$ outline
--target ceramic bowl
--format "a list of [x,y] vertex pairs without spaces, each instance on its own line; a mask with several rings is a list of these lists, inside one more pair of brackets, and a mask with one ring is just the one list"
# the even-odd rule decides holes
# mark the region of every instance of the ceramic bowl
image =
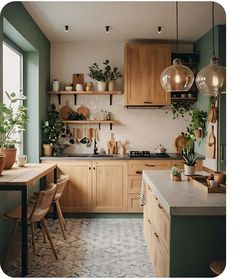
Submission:
[[72,91],[72,86],[65,86],[65,90],[68,91]]

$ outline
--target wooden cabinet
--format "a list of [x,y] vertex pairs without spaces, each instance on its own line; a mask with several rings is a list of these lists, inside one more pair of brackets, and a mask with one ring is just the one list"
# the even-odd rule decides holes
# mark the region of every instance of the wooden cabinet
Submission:
[[163,70],[171,64],[171,49],[170,45],[160,44],[127,44],[125,47],[125,96],[126,106],[155,106],[169,105],[171,101],[169,92],[168,95],[162,87],[160,81],[160,76]]
[[140,206],[139,201],[141,189],[142,173],[143,170],[159,170],[170,169],[171,164],[171,160],[129,160],[128,163],[128,212],[143,212],[143,208]]
[[94,212],[118,212],[127,211],[127,161],[113,160],[105,161],[92,161],[93,173],[93,190]]

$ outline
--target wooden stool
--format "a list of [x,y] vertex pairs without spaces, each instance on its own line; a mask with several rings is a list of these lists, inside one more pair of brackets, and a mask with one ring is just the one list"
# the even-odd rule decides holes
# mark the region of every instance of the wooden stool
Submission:
[[224,271],[226,263],[225,264],[225,260],[214,260],[216,261],[212,261],[210,265],[210,268],[212,272],[216,275],[219,275]]

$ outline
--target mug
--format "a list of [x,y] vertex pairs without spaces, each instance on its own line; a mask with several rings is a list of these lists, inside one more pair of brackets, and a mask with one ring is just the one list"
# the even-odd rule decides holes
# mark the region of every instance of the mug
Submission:
[[81,84],[76,84],[76,91],[83,91],[83,85]]
[[20,167],[24,167],[24,166],[27,162],[27,156],[25,155],[18,155],[17,158],[17,165]]

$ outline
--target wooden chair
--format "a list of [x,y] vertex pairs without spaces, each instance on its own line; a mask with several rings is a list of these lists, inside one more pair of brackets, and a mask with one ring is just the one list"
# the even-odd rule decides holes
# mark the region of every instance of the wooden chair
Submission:
[[212,272],[216,275],[219,275],[224,271],[226,264],[225,260],[214,260],[216,261],[212,261],[210,265],[210,268]]
[[[28,224],[29,224],[31,228],[32,240],[33,251],[35,254],[35,241],[34,236],[35,232],[34,225],[35,222],[40,222],[44,237],[46,235],[49,241],[54,255],[56,259],[58,259],[53,245],[52,240],[45,221],[45,216],[49,210],[50,207],[53,199],[56,193],[56,185],[52,183],[51,183],[47,189],[34,194],[35,201],[34,203],[30,202],[29,201],[27,214]],[[15,233],[17,225],[21,222],[21,207],[17,207],[17,208],[10,212],[9,212],[3,216],[8,219],[15,220],[14,232],[13,235]]]
[[63,237],[66,241],[66,231],[65,233],[66,227],[66,223],[61,210],[60,204],[59,202],[62,196],[64,189],[66,185],[69,180],[69,176],[67,175],[61,175],[57,181],[56,186],[56,193],[52,201],[52,204],[55,204],[57,213],[59,220],[60,226],[62,231]]

